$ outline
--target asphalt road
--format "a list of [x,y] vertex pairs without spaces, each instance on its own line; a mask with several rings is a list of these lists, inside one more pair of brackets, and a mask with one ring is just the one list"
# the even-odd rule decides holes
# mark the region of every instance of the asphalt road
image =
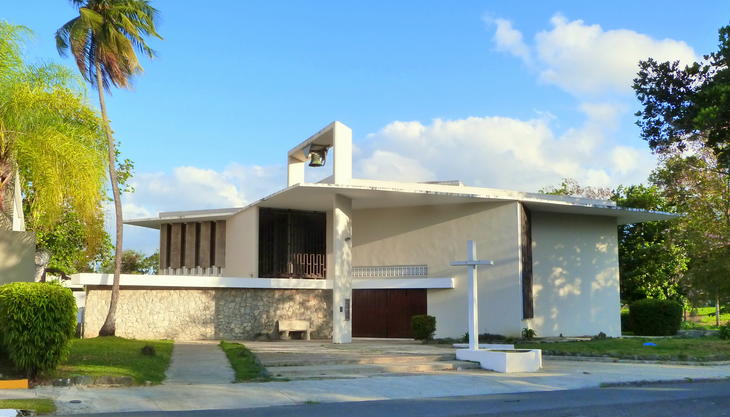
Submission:
[[273,416],[310,417],[362,417],[385,416],[422,417],[460,416],[497,416],[522,417],[538,415],[542,417],[596,417],[600,416],[639,417],[673,416],[690,417],[730,416],[730,381],[659,384],[562,391],[522,393],[465,397],[337,403],[323,403],[235,410],[216,410],[96,414],[85,416],[112,417],[265,417]]

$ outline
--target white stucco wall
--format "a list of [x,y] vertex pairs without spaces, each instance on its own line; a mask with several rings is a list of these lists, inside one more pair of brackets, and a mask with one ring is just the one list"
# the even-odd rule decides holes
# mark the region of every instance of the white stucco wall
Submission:
[[474,203],[469,204],[362,210],[355,210],[353,214],[353,266],[399,265],[408,264],[427,264],[432,277],[455,277],[455,289],[428,290],[428,312],[437,318],[437,337],[458,337],[464,334],[467,328],[467,278],[466,269],[462,267],[451,267],[449,262],[466,259],[466,240],[476,240],[478,258],[485,260],[493,260],[496,265],[479,268],[479,331],[509,335],[519,335],[522,324],[522,310],[520,286],[517,209],[517,203]]
[[620,336],[620,311],[617,230],[615,218],[533,212],[532,221],[535,318],[525,324],[537,331],[538,336],[557,336],[561,333],[566,336],[595,335],[602,331],[609,336]]
[[222,276],[235,277],[258,277],[258,215],[259,211],[257,206],[252,206],[226,220],[226,247],[225,266],[222,272]]
[[29,232],[15,231],[0,231],[0,285],[15,282],[32,282],[35,277],[35,235]]

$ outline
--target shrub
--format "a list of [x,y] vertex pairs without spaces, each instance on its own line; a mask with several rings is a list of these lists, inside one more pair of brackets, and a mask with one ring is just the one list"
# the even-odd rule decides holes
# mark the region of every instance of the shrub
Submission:
[[506,336],[499,334],[481,333],[483,334],[479,334],[479,342],[488,343],[504,342],[507,338]]
[[730,323],[726,323],[725,325],[720,326],[719,331],[719,337],[724,340],[730,340]]
[[71,290],[54,283],[19,282],[0,286],[0,340],[11,361],[17,369],[25,372],[31,378],[42,372],[54,369],[69,353],[69,341],[73,337],[76,326],[76,304]]
[[430,340],[432,339],[436,329],[436,319],[434,316],[424,315],[414,315],[411,319],[411,326],[414,336],[415,340]]
[[644,299],[633,302],[630,306],[630,318],[632,330],[637,335],[658,336],[675,335],[679,329],[682,319],[683,310],[681,304],[670,300]]
[[599,333],[591,338],[591,340],[595,340],[599,341],[608,339],[607,335],[603,332],[599,332]]
[[530,340],[537,336],[536,332],[534,329],[528,328],[523,328],[521,334],[522,338],[526,340]]
[[621,312],[621,331],[624,332],[628,332],[632,331],[630,316],[630,313],[627,311],[623,312]]

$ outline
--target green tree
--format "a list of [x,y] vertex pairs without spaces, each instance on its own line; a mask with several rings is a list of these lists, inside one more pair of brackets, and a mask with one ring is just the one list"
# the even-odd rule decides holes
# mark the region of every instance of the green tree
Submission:
[[539,190],[540,193],[552,195],[560,195],[593,199],[600,199],[607,200],[612,198],[613,194],[613,190],[609,187],[582,186],[577,180],[570,178],[563,178],[559,186],[546,187]]
[[691,260],[688,266],[688,276],[693,296],[711,298],[719,312],[721,299],[727,296],[730,291],[730,193],[730,91],[730,26],[720,27],[718,50],[705,56],[703,61],[683,67],[677,62],[658,62],[652,59],[640,62],[640,68],[633,87],[643,108],[637,114],[642,137],[663,159],[662,164],[653,175],[653,182],[660,187],[670,203],[685,215],[679,223],[680,230],[687,242],[687,250]]
[[0,210],[0,229],[10,229],[12,222],[12,196],[17,172],[22,180],[26,220],[30,229],[41,232],[52,230],[62,218],[65,211],[72,210],[77,216],[77,220],[87,231],[85,236],[90,242],[100,237],[92,226],[98,222],[104,190],[106,162],[106,147],[101,130],[100,120],[85,99],[82,83],[66,68],[56,65],[31,65],[24,63],[20,50],[23,39],[30,31],[22,27],[0,22]]
[[154,27],[158,12],[145,0],[71,0],[72,4],[78,8],[79,15],[63,25],[56,33],[56,41],[59,52],[63,55],[70,51],[76,61],[78,67],[85,80],[97,88],[104,130],[107,140],[109,173],[115,208],[115,229],[116,235],[114,276],[109,311],[99,335],[115,335],[115,318],[119,294],[119,277],[122,267],[123,217],[118,177],[115,164],[116,156],[116,146],[107,112],[104,93],[110,91],[112,87],[129,88],[132,77],[143,72],[135,51],[154,58],[155,53],[147,44],[145,38],[151,36],[161,38]]
[[[683,302],[684,295],[682,280],[687,269],[688,259],[684,243],[674,232],[677,224],[674,220],[618,225],[620,283],[622,302],[627,303],[646,298],[673,299]],[[634,185],[632,186],[620,186],[616,189],[613,199],[618,206],[670,212],[674,210],[669,204],[656,186]]]
[[730,300],[730,176],[720,167],[714,151],[698,144],[690,155],[686,152],[676,152],[665,157],[660,167],[652,174],[651,179],[662,191],[668,202],[684,215],[677,222],[677,232],[685,242],[689,259],[687,276],[691,297],[696,301],[710,300],[715,303],[717,318],[716,324],[719,325],[719,312],[721,302]]
[[[113,248],[109,234],[104,229],[103,216],[100,216],[97,222],[91,225],[85,225],[80,222],[77,215],[71,211],[66,211],[60,220],[51,230],[40,230],[36,232],[36,244],[39,249],[47,251],[51,256],[47,267],[62,271],[68,275],[81,272],[93,272],[97,266],[110,259]],[[96,237],[90,238],[90,234]]]
[[[149,256],[145,256],[143,253],[133,250],[125,250],[122,256],[122,273],[127,274],[157,274],[159,266],[159,253],[156,252]],[[110,262],[102,267],[102,272],[109,273],[113,272],[114,265]]]
[[691,144],[697,144],[713,153],[719,167],[726,172],[730,169],[730,91],[730,26],[719,28],[719,43],[717,51],[705,56],[705,60],[682,68],[678,62],[658,62],[651,58],[640,63],[640,69],[633,85],[634,90],[644,109],[636,113],[639,118],[637,123],[641,130],[642,138],[647,141],[652,149],[660,153],[677,149],[681,151]]

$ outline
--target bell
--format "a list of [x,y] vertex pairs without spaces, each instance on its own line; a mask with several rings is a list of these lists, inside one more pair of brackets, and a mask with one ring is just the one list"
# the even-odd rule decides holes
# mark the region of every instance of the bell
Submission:
[[321,167],[325,165],[326,156],[327,148],[322,148],[324,149],[311,150],[309,154],[310,161],[309,166],[312,167]]

